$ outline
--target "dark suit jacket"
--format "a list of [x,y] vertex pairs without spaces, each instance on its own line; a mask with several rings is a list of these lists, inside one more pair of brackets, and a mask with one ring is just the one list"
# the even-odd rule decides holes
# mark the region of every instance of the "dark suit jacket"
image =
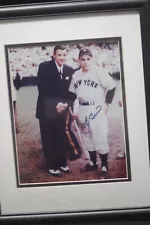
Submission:
[[44,97],[59,97],[63,99],[65,103],[66,102],[69,103],[74,101],[75,97],[75,95],[68,91],[72,76],[74,72],[72,68],[66,65],[64,65],[63,70],[63,79],[60,78],[60,75],[57,68],[54,60],[49,61],[43,62],[39,65],[39,67],[37,77],[38,88],[39,94],[37,104],[36,114],[36,118],[40,119],[44,118],[44,114],[43,101]]

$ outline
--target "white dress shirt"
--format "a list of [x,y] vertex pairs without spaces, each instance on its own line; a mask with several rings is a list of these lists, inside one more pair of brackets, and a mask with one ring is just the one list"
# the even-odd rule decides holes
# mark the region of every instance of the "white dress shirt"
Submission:
[[[59,73],[59,75],[61,71],[61,74],[63,74],[63,65],[61,66],[58,65],[56,61],[55,62]],[[62,78],[62,77],[61,75],[61,80]]]

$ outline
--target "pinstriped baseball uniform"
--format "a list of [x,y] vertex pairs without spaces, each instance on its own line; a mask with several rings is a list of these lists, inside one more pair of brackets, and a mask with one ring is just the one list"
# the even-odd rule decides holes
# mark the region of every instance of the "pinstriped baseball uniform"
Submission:
[[69,91],[75,93],[77,97],[76,103],[79,104],[74,106],[74,113],[78,113],[78,122],[84,143],[87,151],[99,151],[100,154],[105,154],[109,152],[108,139],[107,141],[108,135],[108,129],[107,116],[105,113],[105,99],[107,91],[111,90],[115,87],[115,83],[108,73],[104,68],[92,67],[89,71],[84,71],[81,69],[75,72],[72,79],[69,89]]

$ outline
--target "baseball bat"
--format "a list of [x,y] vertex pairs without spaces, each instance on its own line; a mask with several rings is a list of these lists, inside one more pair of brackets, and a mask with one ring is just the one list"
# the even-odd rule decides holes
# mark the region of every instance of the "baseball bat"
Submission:
[[[81,146],[86,159],[89,159],[89,154],[84,145],[82,137],[78,126],[76,120],[72,121],[74,122],[75,128],[78,134],[78,136],[80,140]],[[71,107],[69,107],[69,110],[71,115],[71,117],[73,113]]]
[[69,116],[70,112],[68,111],[66,119],[66,133],[70,144],[72,145],[74,154],[77,156],[79,155],[77,154],[79,154],[77,149],[76,146],[75,146],[73,141],[72,140],[69,130],[68,126],[69,120]]

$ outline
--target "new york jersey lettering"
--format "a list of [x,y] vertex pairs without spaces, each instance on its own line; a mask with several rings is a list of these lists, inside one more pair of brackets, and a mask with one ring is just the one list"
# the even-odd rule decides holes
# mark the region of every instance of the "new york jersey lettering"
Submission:
[[76,89],[77,87],[78,89],[79,84],[80,86],[82,82],[82,80],[77,80],[79,81],[76,81],[75,85],[74,83]]
[[96,81],[90,80],[84,80],[84,85],[86,86],[90,86],[96,88],[98,87],[98,83],[94,82]]
[[75,87],[76,88],[77,88],[81,85],[88,86],[92,86],[90,87],[97,88],[98,87],[98,83],[94,82],[96,81],[91,80],[87,79],[89,80],[77,80],[74,85]]

